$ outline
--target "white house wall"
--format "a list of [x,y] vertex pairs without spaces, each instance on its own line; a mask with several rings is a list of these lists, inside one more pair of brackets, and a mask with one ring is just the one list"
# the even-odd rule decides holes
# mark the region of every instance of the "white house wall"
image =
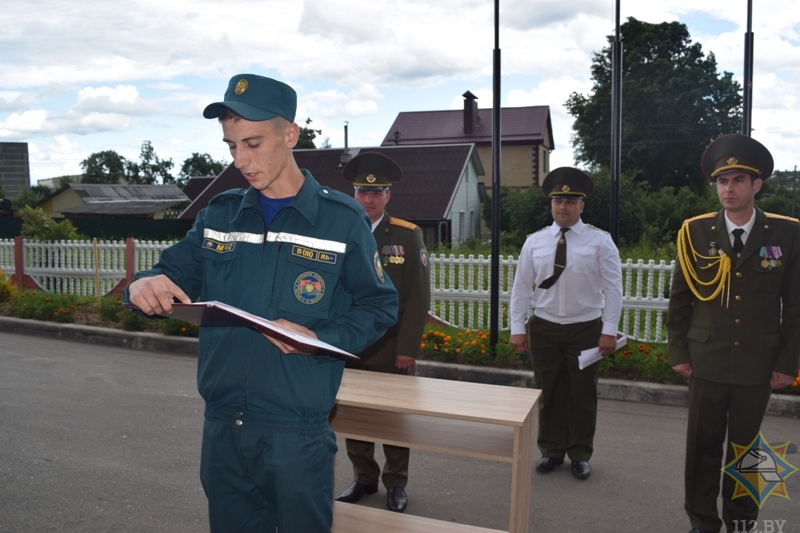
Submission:
[[[478,194],[478,178],[476,170],[473,164],[468,162],[457,189],[447,217],[451,223],[451,236],[453,245],[459,244],[471,238],[480,237],[480,200]],[[463,228],[461,223],[462,215],[464,221]]]

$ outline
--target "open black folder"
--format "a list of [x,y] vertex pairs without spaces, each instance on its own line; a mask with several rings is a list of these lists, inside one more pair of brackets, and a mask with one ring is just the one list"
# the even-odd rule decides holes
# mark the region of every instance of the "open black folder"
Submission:
[[[355,359],[360,358],[334,346],[309,336],[294,331],[281,326],[272,321],[262,318],[232,306],[216,301],[207,301],[188,304],[173,303],[173,313],[160,315],[166,317],[181,320],[202,326],[249,327],[293,346],[301,351],[304,349],[311,353],[319,351],[329,355]],[[125,304],[126,307],[137,309],[134,304]]]

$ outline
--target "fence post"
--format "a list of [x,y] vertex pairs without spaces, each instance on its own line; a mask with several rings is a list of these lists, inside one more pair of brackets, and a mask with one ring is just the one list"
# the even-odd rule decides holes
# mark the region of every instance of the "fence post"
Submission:
[[129,236],[126,240],[126,250],[125,259],[126,275],[125,284],[130,283],[130,282],[135,274],[135,239]]
[[19,289],[24,289],[24,255],[23,240],[22,236],[14,236],[14,251],[15,269],[14,282]]

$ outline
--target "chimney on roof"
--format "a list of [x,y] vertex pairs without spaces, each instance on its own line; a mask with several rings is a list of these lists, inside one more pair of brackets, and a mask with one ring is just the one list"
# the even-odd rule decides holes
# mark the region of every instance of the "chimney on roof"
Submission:
[[396,145],[400,145],[401,141],[401,133],[399,130],[395,130],[394,135],[394,144]]
[[464,134],[473,134],[476,130],[478,119],[478,112],[477,97],[468,91],[462,95],[464,98]]

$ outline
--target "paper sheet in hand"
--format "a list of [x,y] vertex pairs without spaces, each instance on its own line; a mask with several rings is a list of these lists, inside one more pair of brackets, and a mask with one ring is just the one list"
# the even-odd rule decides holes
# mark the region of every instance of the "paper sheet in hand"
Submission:
[[[359,359],[358,357],[327,343],[281,326],[271,321],[218,301],[208,301],[189,304],[173,303],[173,313],[160,315],[204,326],[251,327],[260,332],[287,343],[301,350],[306,349],[312,352],[319,350],[330,354],[353,359]],[[131,303],[125,306],[136,308]]]
[[[581,370],[602,359],[599,347],[595,347],[590,349],[584,350],[580,354],[578,359],[579,363],[579,367]],[[616,350],[618,350],[627,344],[627,336],[623,335],[617,338],[616,346]]]

